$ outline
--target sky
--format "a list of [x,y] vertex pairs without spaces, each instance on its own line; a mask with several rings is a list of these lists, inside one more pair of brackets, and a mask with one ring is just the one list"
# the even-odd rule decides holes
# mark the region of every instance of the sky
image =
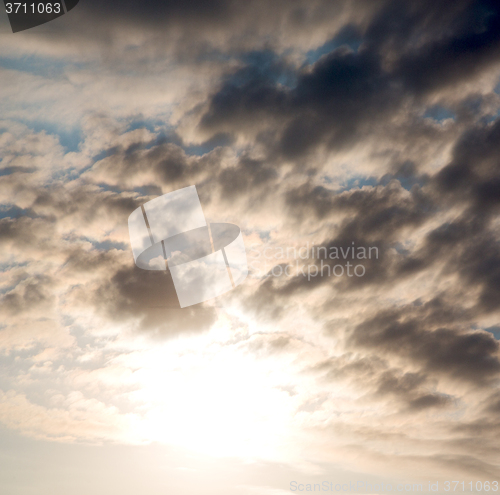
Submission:
[[[192,495],[276,495],[330,487],[330,492],[391,493],[399,483],[422,484],[424,493],[446,492],[446,481],[492,483],[500,477],[500,5],[495,0],[277,0],[81,1],[71,12],[41,26],[13,34],[4,9],[0,15],[0,487],[4,495]],[[181,310],[170,274],[135,267],[126,220],[135,209],[161,195],[195,184],[207,222],[238,224],[245,244],[250,274],[241,285],[219,297]]]

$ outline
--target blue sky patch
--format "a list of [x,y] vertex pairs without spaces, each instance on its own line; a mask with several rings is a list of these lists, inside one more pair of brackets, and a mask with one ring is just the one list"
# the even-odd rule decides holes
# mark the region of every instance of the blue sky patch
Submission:
[[456,115],[450,110],[442,106],[438,105],[433,106],[428,108],[422,117],[427,118],[431,118],[439,122],[443,121],[450,118],[455,119]]

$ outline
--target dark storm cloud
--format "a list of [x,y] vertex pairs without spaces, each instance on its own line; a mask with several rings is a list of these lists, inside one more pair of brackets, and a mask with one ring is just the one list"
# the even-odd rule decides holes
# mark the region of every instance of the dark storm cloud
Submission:
[[[326,239],[316,245],[325,247],[328,254],[336,248],[340,254],[338,258],[319,256],[312,256],[307,263],[316,265],[320,269],[323,265],[325,274],[329,273],[338,263],[362,264],[367,271],[363,277],[345,276],[335,281],[330,276],[316,277],[310,280],[301,273],[282,284],[277,284],[269,280],[261,287],[264,305],[276,298],[286,298],[298,291],[315,289],[318,285],[337,283],[341,290],[354,290],[359,287],[374,284],[394,283],[403,279],[395,258],[387,254],[391,248],[398,248],[402,237],[408,230],[419,226],[431,218],[435,212],[435,201],[416,184],[409,193],[396,181],[391,182],[390,177],[385,175],[382,182],[390,181],[388,185],[346,191],[339,194],[319,186],[303,185],[286,193],[285,200],[290,213],[290,217],[303,223],[309,223],[313,217],[317,221],[327,221],[341,215],[346,215],[334,237]],[[357,249],[362,246],[367,250],[374,247],[373,256],[362,259],[353,259],[352,254],[353,245]],[[342,251],[350,254],[343,259]],[[275,293],[274,297],[270,299],[270,293]]]
[[446,194],[445,198],[452,197],[456,202],[470,201],[474,212],[485,214],[497,212],[500,201],[500,168],[498,164],[498,158],[500,150],[500,120],[490,125],[477,126],[467,130],[455,146],[451,163],[442,169],[436,177],[436,184],[440,192]]
[[478,303],[484,311],[495,311],[500,307],[500,245],[492,222],[498,213],[500,204],[500,169],[498,165],[498,159],[500,148],[500,121],[490,126],[483,126],[466,131],[454,148],[452,161],[432,178],[433,196],[443,209],[451,206],[460,205],[465,211],[454,221],[444,223],[427,234],[422,247],[402,261],[397,271],[403,276],[415,273],[431,266],[437,262],[444,263],[446,273],[457,273],[468,287],[479,287],[481,291]]
[[348,146],[356,139],[364,124],[376,118],[381,119],[392,109],[401,96],[397,88],[391,88],[389,80],[382,70],[379,58],[366,50],[356,54],[346,49],[339,49],[318,61],[312,70],[298,75],[296,87],[290,88],[279,86],[273,73],[248,76],[247,80],[238,84],[231,78],[213,98],[209,109],[201,121],[201,129],[227,130],[231,128],[242,129],[260,124],[265,128],[268,123],[275,124],[280,133],[276,138],[275,151],[287,158],[299,157],[316,145],[326,142],[329,146],[338,148]]
[[[268,143],[271,153],[293,160],[322,144],[337,150],[351,145],[374,130],[373,125],[380,126],[404,104],[422,105],[428,92],[466,80],[496,62],[500,54],[500,9],[494,1],[468,1],[456,2],[449,8],[442,3],[425,1],[406,3],[390,1],[378,12],[360,39],[361,46],[356,52],[345,46],[338,48],[320,58],[313,66],[304,66],[291,78],[288,70],[276,60],[264,70],[257,70],[253,61],[229,77],[218,92],[213,95],[208,109],[201,119],[200,125],[205,131],[236,130],[243,131],[257,127],[274,130],[274,142]],[[282,80],[295,80],[291,86],[280,84],[279,69]],[[341,30],[338,34],[339,43],[343,39]]]
[[124,163],[126,166],[124,173],[133,172],[132,167],[142,162],[146,166],[149,164],[153,164],[155,175],[165,184],[174,184],[184,180],[189,180],[190,177],[196,176],[199,171],[195,166],[191,167],[188,158],[180,147],[170,144],[165,144],[154,148],[146,152],[145,156],[139,156],[134,152],[128,154]]
[[[201,156],[187,154],[183,147],[169,140],[151,143],[139,141],[125,148],[121,147],[114,149],[110,156],[96,162],[92,168],[83,175],[84,179],[101,184],[115,184],[125,189],[141,181],[142,187],[148,186],[157,189],[157,195],[161,194],[161,185],[178,189],[197,182],[206,175],[214,175],[219,173],[222,147],[217,146]],[[219,137],[212,143],[226,142]],[[181,142],[178,138],[174,140]],[[203,148],[205,143],[199,147]],[[207,146],[211,145],[210,140]]]
[[108,280],[101,280],[97,289],[93,288],[91,292],[83,286],[78,293],[101,314],[114,321],[122,322],[136,319],[140,321],[140,328],[156,337],[163,338],[183,333],[200,332],[208,330],[216,320],[216,313],[214,309],[199,305],[181,310],[170,272],[162,272],[143,270],[133,266],[119,268]]
[[101,2],[91,0],[82,4],[79,8],[97,19],[111,18],[112,22],[123,20],[145,24],[167,26],[186,23],[194,23],[200,25],[225,25],[237,12],[238,3],[231,0],[188,0],[181,2],[170,0],[165,1],[157,0],[147,2],[140,4],[132,0]]
[[[215,199],[214,191],[219,192],[221,201],[234,206],[235,202],[245,202],[254,208],[256,204],[264,204],[270,193],[276,190],[278,174],[273,164],[266,160],[252,158],[249,153],[243,152],[236,160],[231,160],[231,165],[223,164],[224,154],[232,140],[228,134],[220,134],[198,146],[187,147],[177,135],[162,137],[152,142],[139,140],[126,148],[120,147],[113,149],[108,156],[96,162],[91,169],[83,174],[82,179],[104,186],[111,183],[115,189],[130,189],[135,185],[141,183],[140,192],[156,196],[161,195],[163,190],[173,190],[196,184],[202,203],[207,206]],[[204,154],[200,155],[188,154],[191,147]]]
[[[482,34],[488,38],[496,34],[494,28],[498,12],[498,4],[493,0],[459,0],[453,3],[441,2],[433,2],[429,0],[419,0],[409,3],[399,2],[395,0],[390,0],[385,2],[375,14],[365,32],[365,40],[375,50],[389,52],[398,51],[402,53],[425,51],[432,46],[445,46],[455,40],[457,47],[466,48],[463,40],[478,34]],[[440,67],[431,67],[432,71]],[[471,49],[476,47],[472,44]]]
[[[341,11],[343,6],[350,2],[338,1],[333,5],[327,1],[296,1],[276,0],[271,7],[265,0],[187,0],[182,2],[155,0],[142,4],[129,0],[120,1],[114,0],[104,3],[94,0],[90,0],[79,5],[79,11],[97,21],[102,20],[132,25],[137,23],[143,27],[168,29],[178,27],[187,31],[191,28],[195,28],[200,36],[204,37],[218,30],[232,34],[235,28],[240,26],[246,20],[247,36],[251,35],[250,29],[258,30],[258,21],[271,26],[277,20],[296,30],[303,30],[313,24],[317,25],[325,21],[325,16],[332,15]],[[355,1],[357,7],[374,2]]]
[[[391,175],[387,174],[381,178],[378,186],[352,190],[339,194],[320,186],[303,185],[286,193],[285,200],[292,218],[308,223],[312,216],[321,222],[339,214],[348,214],[334,239],[324,241],[321,245],[343,247],[345,251],[352,244],[379,247],[380,259],[363,261],[368,273],[363,278],[345,278],[339,281],[343,289],[374,283],[398,282],[436,265],[446,273],[457,273],[467,287],[479,287],[478,310],[491,312],[498,309],[500,302],[500,248],[496,234],[491,228],[492,215],[497,214],[500,195],[497,185],[500,179],[497,157],[500,150],[499,128],[500,123],[466,132],[455,148],[453,161],[433,177],[419,174],[412,163],[403,164]],[[406,232],[427,222],[455,204],[468,206],[462,216],[452,222],[443,223],[426,234],[422,246],[413,252],[401,249],[400,242]],[[309,281],[300,275],[275,290],[272,282],[266,283],[266,295],[271,289],[287,296],[299,289],[310,290],[330,280],[326,277]],[[383,258],[390,248],[395,248],[401,253],[398,258]],[[411,187],[409,193],[402,188],[401,184]],[[324,260],[326,264],[335,265],[337,261]]]
[[[452,34],[447,34],[442,25],[438,27],[441,33],[438,39],[433,39],[416,50],[402,56],[398,62],[396,71],[406,86],[417,93],[427,92],[441,87],[456,84],[456,80],[463,80],[477,75],[480,71],[494,63],[500,55],[500,9],[497,1],[491,0],[470,2],[455,2],[450,14],[450,10],[444,8],[444,4],[437,3],[440,10],[441,17],[446,23],[446,18],[451,19],[447,24],[451,24]],[[425,7],[430,7],[430,2],[423,2]]]
[[40,192],[34,201],[33,207],[51,214],[52,220],[48,222],[41,218],[5,218],[0,220],[0,243],[11,250],[16,249],[37,259],[48,256],[57,263],[58,270],[50,269],[50,274],[29,274],[14,282],[14,286],[0,300],[0,306],[4,314],[14,316],[40,310],[47,312],[56,307],[56,298],[53,293],[58,279],[60,287],[66,287],[77,305],[81,304],[112,321],[127,322],[138,321],[141,329],[161,338],[182,333],[206,330],[216,321],[216,310],[199,306],[181,310],[169,272],[160,273],[137,269],[130,255],[130,266],[124,266],[121,251],[109,249],[99,251],[89,246],[88,240],[71,232],[67,233],[63,243],[56,231],[57,222],[63,222],[66,217],[77,217],[80,223],[99,223],[106,214],[125,223],[128,216],[138,205],[138,200],[93,188],[83,186],[73,190],[70,197],[57,188]]
[[361,130],[364,123],[378,119],[383,119],[385,114],[393,108],[401,96],[396,88],[391,88],[388,80],[381,67],[379,58],[366,50],[355,54],[340,49],[322,58],[314,67],[313,71],[302,75],[293,94],[290,111],[293,116],[281,138],[280,147],[286,158],[292,158],[305,152],[311,147],[324,141],[331,147],[338,149],[351,144],[359,137],[357,133]]
[[[358,325],[350,338],[351,343],[360,348],[372,350],[383,355],[392,355],[407,359],[419,366],[424,373],[435,373],[482,386],[489,385],[500,377],[499,343],[487,332],[466,332],[455,323],[461,312],[456,308],[448,307],[440,301],[431,301],[421,305],[408,305],[401,308],[381,311],[373,317]],[[463,316],[459,323],[463,325],[466,320]]]
[[381,374],[378,380],[378,387],[375,394],[384,397],[393,397],[400,401],[405,405],[405,409],[412,411],[419,411],[435,407],[443,407],[451,403],[451,398],[442,394],[436,393],[431,393],[425,390],[427,377],[421,374],[409,372],[402,374],[390,369]]
[[486,311],[497,311],[500,307],[500,247],[497,238],[487,233],[482,236],[472,236],[465,245],[466,247],[457,262],[458,271],[465,283],[471,286],[478,286],[482,289],[479,298],[479,302],[482,308]]
[[[347,218],[341,228],[341,236],[363,238],[367,240],[378,240],[398,237],[401,230],[407,227],[415,227],[421,224],[430,217],[435,210],[435,206],[432,198],[416,185],[409,192],[402,188],[400,182],[395,180],[386,185],[381,185],[361,189],[356,188],[339,194],[320,186],[313,186],[305,184],[296,189],[290,190],[286,196],[286,203],[294,217],[298,217],[304,220],[312,215],[318,220],[324,220],[340,214],[348,214]],[[388,176],[384,175],[383,182],[387,182]]]
[[269,188],[276,184],[278,175],[274,167],[260,160],[256,160],[243,155],[235,166],[226,168],[221,171],[217,179],[223,196],[225,201],[232,201],[238,197],[246,197],[251,194],[250,200],[253,204],[263,202],[265,198],[269,193]]
[[406,394],[414,390],[424,382],[425,382],[425,376],[409,372],[399,376],[392,371],[386,371],[378,378],[378,387],[376,393],[381,395],[390,394],[399,394],[397,395]]
[[[273,110],[275,115],[282,116],[287,111],[288,99],[288,92],[277,84],[283,68],[276,56],[270,55],[268,51],[256,54],[247,61],[247,65],[230,76],[218,93],[213,96],[210,108],[201,121],[201,127],[207,129],[225,126],[224,129],[230,129],[232,124],[241,127],[257,122],[261,118],[269,118],[273,119],[273,115],[269,115],[269,109]],[[263,68],[262,59],[265,63]]]
[[273,277],[269,277],[259,284],[258,290],[246,298],[244,303],[246,308],[252,311],[257,322],[268,320],[279,321],[285,312],[285,309],[283,304],[283,297]]
[[321,381],[328,383],[346,382],[352,385],[365,387],[368,391],[367,396],[372,400],[385,402],[388,400],[399,408],[402,413],[418,412],[426,409],[444,407],[452,403],[452,398],[439,392],[430,392],[430,382],[428,377],[425,373],[404,371],[395,367],[391,367],[387,361],[379,355],[361,355],[357,353],[346,353],[339,357],[331,358],[305,370],[307,374],[312,373],[321,377]]
[[[81,42],[98,42],[109,55],[119,49],[122,60],[115,58],[107,62],[124,67],[123,59],[133,59],[137,56],[137,63],[144,68],[148,68],[148,60],[164,55],[166,51],[181,63],[198,64],[227,62],[230,57],[238,58],[244,50],[264,49],[270,46],[281,45],[282,38],[290,38],[292,45],[300,44],[301,39],[310,37],[311,28],[326,32],[327,38],[333,34],[332,20],[345,10],[349,12],[380,4],[379,0],[340,0],[333,2],[326,0],[276,0],[271,3],[264,0],[191,0],[184,2],[154,0],[141,3],[128,0],[105,2],[90,0],[79,4],[65,19],[66,23],[51,27],[54,33],[62,39],[77,39]],[[137,49],[138,45],[134,41],[122,52],[122,43],[125,38],[133,39],[134,33],[141,31],[150,34],[150,51],[146,54]],[[119,33],[119,40],[114,36]]]

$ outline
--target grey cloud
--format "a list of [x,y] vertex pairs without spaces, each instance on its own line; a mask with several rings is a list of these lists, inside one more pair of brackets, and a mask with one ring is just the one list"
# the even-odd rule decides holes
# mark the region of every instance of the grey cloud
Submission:
[[[156,187],[160,191],[162,185],[177,189],[197,182],[209,175],[219,172],[222,148],[217,148],[202,156],[189,155],[177,144],[169,142],[152,143],[138,142],[126,149],[120,148],[111,151],[110,156],[96,162],[90,170],[83,175],[84,179],[94,182],[112,184],[126,188],[139,181],[147,181],[140,186]],[[150,178],[142,178],[143,175]]]
[[293,213],[305,219],[308,214],[312,214],[319,220],[325,219],[336,214],[347,213],[350,215],[342,227],[342,236],[364,237],[368,239],[379,238],[387,239],[389,237],[396,238],[405,227],[414,227],[421,224],[430,217],[435,207],[432,198],[417,186],[412,188],[408,195],[397,180],[386,185],[361,189],[355,189],[341,193],[337,193],[320,186],[311,187],[308,183],[288,192],[286,198],[287,205]]
[[260,124],[263,129],[274,122],[280,133],[272,151],[291,159],[299,157],[316,145],[326,142],[329,146],[337,148],[349,146],[358,138],[363,125],[375,118],[382,119],[400,97],[397,90],[390,87],[389,80],[382,70],[377,56],[365,51],[355,54],[347,50],[337,50],[319,61],[310,72],[306,71],[299,75],[296,87],[289,89],[280,87],[274,82],[272,73],[249,78],[243,83],[235,83],[231,78],[212,99],[208,110],[201,120],[202,129],[212,128],[219,131],[234,128],[244,129],[249,126]]
[[497,414],[500,413],[500,395],[499,393],[495,393],[488,399],[488,404],[486,408],[486,412],[491,413]]
[[80,221],[89,224],[102,217],[115,218],[119,221],[128,217],[128,213],[137,207],[138,200],[129,195],[110,191],[97,190],[84,184],[79,187],[74,188],[70,194],[64,187],[54,187],[39,191],[31,206],[34,211],[40,212],[46,215],[49,214],[54,218],[61,219],[72,216],[78,217]]
[[426,394],[412,400],[409,404],[410,409],[416,410],[420,410],[427,409],[433,407],[442,407],[450,404],[451,400],[450,398],[444,395],[434,394]]
[[[444,10],[438,5],[440,16],[450,27],[452,34],[442,35],[425,43],[412,53],[404,54],[399,61],[397,70],[401,76],[406,86],[417,92],[430,91],[443,86],[456,84],[457,79],[465,80],[476,75],[497,60],[500,54],[500,13],[496,2],[488,0],[469,2],[457,2],[451,10]],[[424,8],[428,7],[427,2],[423,2]],[[443,25],[438,27],[443,32]]]
[[381,374],[378,380],[378,387],[375,394],[384,397],[394,397],[399,400],[404,404],[404,410],[414,411],[416,412],[427,409],[437,407],[443,407],[452,404],[452,398],[444,394],[430,392],[426,390],[426,386],[427,376],[417,373],[407,372],[403,374],[398,374],[391,370],[387,370]]
[[[497,26],[500,21],[500,14],[496,5],[490,1],[461,1],[450,10],[444,9],[441,4],[422,1],[410,5],[392,1],[386,3],[374,17],[362,36],[363,43],[357,52],[341,46],[324,56],[312,66],[296,69],[296,85],[285,87],[277,82],[276,71],[280,69],[279,59],[265,71],[257,71],[251,64],[231,75],[211,99],[209,108],[201,119],[202,129],[216,131],[232,129],[242,132],[256,126],[262,129],[275,128],[276,135],[269,152],[290,160],[296,160],[322,144],[335,150],[348,147],[374,131],[373,125],[381,126],[404,106],[421,106],[430,91],[464,81],[493,65],[500,54],[500,39]],[[281,67],[283,78],[288,69]],[[443,36],[443,23],[448,29]]]
[[[336,282],[342,290],[354,290],[359,287],[374,284],[395,283],[398,279],[402,281],[402,272],[399,268],[400,259],[388,255],[389,249],[396,247],[408,230],[420,226],[433,217],[435,213],[435,201],[416,184],[408,195],[398,182],[394,181],[387,185],[347,191],[339,194],[319,186],[314,187],[309,184],[305,184],[296,189],[292,189],[285,194],[285,201],[290,213],[290,217],[308,224],[313,216],[319,222],[324,222],[338,215],[346,215],[334,237],[325,240],[317,245],[325,246],[328,254],[335,247],[351,254],[353,246],[377,249],[371,259],[353,260],[350,254],[347,259],[317,259],[318,255],[307,262],[318,267],[327,267],[326,273],[336,265],[347,261],[365,266],[366,274],[362,277],[343,277]],[[278,287],[269,282],[262,289],[268,298],[270,290],[276,292],[276,296],[285,297],[302,290],[312,290],[320,285],[333,283],[331,277],[319,277],[309,280],[300,274]]]
[[347,352],[341,356],[321,362],[305,372],[319,374],[326,383],[346,382],[361,389],[370,400],[387,402],[397,406],[403,413],[416,412],[435,407],[444,407],[452,404],[453,400],[447,395],[434,391],[430,391],[431,385],[428,376],[424,373],[413,372],[391,367],[386,360],[374,354],[362,355],[358,353]]
[[0,310],[5,314],[18,317],[24,313],[28,313],[41,310],[48,311],[55,307],[56,299],[53,293],[53,289],[56,285],[54,280],[51,276],[38,274],[38,275],[28,277],[19,283],[16,287],[5,294],[0,299]]
[[[453,328],[450,311],[441,305],[437,307],[431,302],[425,304],[384,311],[358,325],[350,338],[351,343],[361,348],[370,349],[411,360],[426,373],[435,373],[483,386],[491,384],[500,374],[499,344],[490,333],[477,331],[468,333],[459,327]],[[448,327],[442,326],[444,319],[448,321]]]
[[60,268],[66,273],[76,274],[85,272],[95,273],[99,275],[101,271],[109,271],[114,269],[121,262],[113,250],[106,250],[98,251],[94,249],[90,250],[83,249],[81,245],[78,245],[78,240],[75,239],[70,247],[63,251],[65,258]]
[[237,165],[233,167],[223,169],[217,178],[221,188],[221,192],[225,201],[232,201],[241,196],[245,197],[252,193],[252,196],[250,200],[253,204],[263,202],[268,194],[270,189],[276,182],[278,176],[276,170],[271,166],[259,160],[256,160],[246,156],[242,156],[239,160]]
[[470,201],[473,211],[483,214],[496,211],[500,200],[499,183],[499,174],[497,159],[500,148],[500,122],[496,121],[493,125],[485,125],[473,127],[465,132],[454,148],[452,161],[438,173],[435,179],[436,186],[440,192],[452,197],[455,201],[462,202],[466,200]]
[[159,338],[163,338],[183,333],[194,333],[208,330],[217,319],[215,309],[202,305],[181,309],[177,297],[170,273],[142,270],[134,266],[119,268],[108,280],[102,279],[93,293],[89,293],[84,286],[79,291],[86,300],[101,314],[109,319],[122,322],[136,319],[140,321],[140,328],[144,331]]
[[26,216],[18,218],[11,218],[9,217],[0,219],[0,243],[5,249],[9,247],[17,251],[25,250],[27,252],[31,252],[38,250],[42,252],[52,249],[54,245],[55,229],[55,223],[53,219],[39,218],[30,218]]
[[500,179],[497,162],[500,125],[498,122],[492,125],[473,128],[464,133],[454,148],[452,161],[436,174],[431,181],[432,191],[431,195],[442,210],[459,204],[464,209],[463,213],[453,221],[444,223],[427,234],[423,246],[401,262],[397,270],[401,275],[412,274],[429,267],[438,262],[445,264],[445,271],[457,273],[466,285],[479,287],[481,291],[478,302],[484,312],[498,311],[500,298],[500,250],[493,222],[498,210],[500,194],[498,184]]

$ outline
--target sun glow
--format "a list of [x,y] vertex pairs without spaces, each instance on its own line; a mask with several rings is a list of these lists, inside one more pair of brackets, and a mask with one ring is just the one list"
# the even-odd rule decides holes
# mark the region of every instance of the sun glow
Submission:
[[149,440],[169,444],[173,444],[214,456],[235,456],[247,458],[273,458],[286,430],[287,419],[292,413],[290,395],[274,386],[272,373],[253,358],[243,353],[213,344],[208,348],[179,353],[168,352],[166,346],[162,357],[155,351],[155,357],[149,356],[149,363],[138,372],[141,388],[134,396],[143,403],[145,408],[142,435]]

